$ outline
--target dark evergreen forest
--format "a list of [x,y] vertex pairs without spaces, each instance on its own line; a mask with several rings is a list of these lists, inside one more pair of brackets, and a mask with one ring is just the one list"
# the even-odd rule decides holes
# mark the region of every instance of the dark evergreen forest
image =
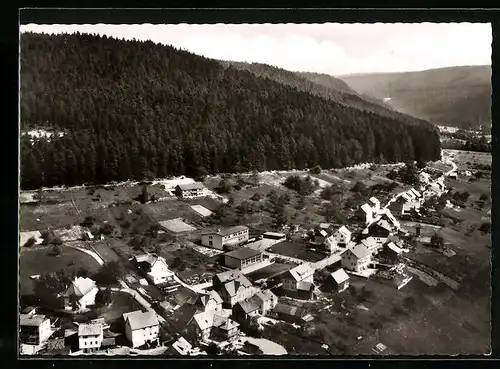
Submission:
[[66,132],[63,137],[31,142],[27,136],[21,137],[21,188],[35,189],[41,186],[72,185],[185,174],[195,176],[208,173],[303,168],[319,165],[323,168],[341,167],[364,161],[391,162],[413,160],[437,160],[441,154],[438,132],[430,123],[413,124],[346,106],[245,71],[223,66],[218,62],[177,49],[148,42],[126,41],[85,34],[61,35],[27,34],[21,36],[21,131],[37,128],[53,129]]

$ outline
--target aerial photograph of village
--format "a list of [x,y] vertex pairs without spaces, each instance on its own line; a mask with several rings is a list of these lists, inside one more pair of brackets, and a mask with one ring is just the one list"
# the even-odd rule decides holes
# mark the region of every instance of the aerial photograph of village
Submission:
[[485,355],[491,353],[491,25],[486,23],[342,24],[288,24],[169,24],[105,25],[22,24],[20,30],[19,341],[19,357],[214,356],[290,355]]

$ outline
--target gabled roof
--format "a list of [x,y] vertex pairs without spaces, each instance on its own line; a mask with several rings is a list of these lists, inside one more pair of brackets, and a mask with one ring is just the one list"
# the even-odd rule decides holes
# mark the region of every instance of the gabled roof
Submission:
[[215,315],[213,311],[207,311],[209,312],[204,312],[194,315],[194,321],[202,331],[206,329],[209,329],[213,327],[214,319],[214,315]]
[[277,296],[271,291],[267,289],[268,290],[263,290],[258,292],[255,296],[256,296],[263,301],[269,301],[267,300],[277,299]]
[[28,314],[36,312],[37,308],[33,306],[28,306],[22,310],[21,313],[24,314]]
[[331,272],[331,276],[336,283],[339,284],[344,282],[348,280],[349,279],[349,275],[343,270],[345,269],[338,269],[338,270],[332,273]]
[[339,233],[347,237],[351,236],[351,232],[347,227],[343,226],[341,226],[337,231],[336,233]]
[[385,245],[391,250],[398,254],[402,253],[404,251],[393,242],[389,242],[389,243]]
[[210,299],[211,297],[217,304],[221,304],[223,301],[219,294],[215,291],[213,290],[209,292]]
[[293,316],[301,318],[307,315],[307,311],[302,308],[281,303],[278,303],[274,309],[272,310],[276,313],[279,313],[291,316]]
[[320,223],[319,226],[322,229],[328,229],[333,225],[330,223]]
[[260,301],[259,300],[256,296],[251,296],[253,297],[238,302],[237,305],[247,314],[251,313],[255,311],[259,310],[260,305]]
[[242,282],[238,280],[232,280],[232,281],[225,283],[223,287],[225,289],[229,296],[233,296],[237,295],[238,291],[243,288],[248,288],[252,286],[252,285],[247,279],[248,283],[249,284],[244,283],[240,283]]
[[39,326],[48,319],[45,315],[39,315],[35,314],[31,315],[27,314],[20,314],[20,326]]
[[378,226],[385,229],[390,232],[392,229],[391,225],[385,220],[384,219],[380,219],[378,222],[373,225],[372,225],[369,227]]
[[289,270],[289,272],[293,278],[297,281],[301,281],[314,273],[314,271],[309,263],[304,263],[302,264],[297,266]]
[[360,243],[348,250],[351,251],[357,259],[360,259],[365,257],[371,255],[371,253],[369,249],[364,245],[361,243]]
[[136,311],[132,312],[123,314],[124,321],[126,322],[128,321],[132,331],[142,329],[149,327],[155,326],[159,324],[158,319],[155,313],[151,311],[144,312],[140,311]]
[[223,255],[230,257],[240,260],[244,260],[261,254],[261,252],[250,248],[244,247],[242,247],[225,254]]
[[96,287],[96,282],[89,278],[77,277],[72,283],[69,287],[64,295],[67,296],[75,295],[78,297],[82,297],[89,293],[91,291],[98,287]]
[[239,281],[239,282],[245,286],[250,286],[252,285],[250,281],[241,273],[241,271],[234,269],[236,270],[231,270],[224,272],[216,274],[215,278],[221,282],[222,283],[226,283],[235,280]]
[[414,194],[416,197],[420,197],[422,196],[420,192],[414,188],[411,189],[411,190]]
[[100,322],[90,322],[88,323],[81,323],[78,328],[78,336],[79,336],[100,335],[102,333],[103,329],[103,324]]
[[380,205],[380,201],[375,197],[372,197],[368,200],[371,202],[376,205]]
[[217,292],[213,290],[206,294],[199,294],[196,300],[196,304],[205,307],[211,299],[212,300],[217,304],[222,304],[222,300],[220,296]]
[[194,182],[196,183],[184,184],[179,184],[178,186],[182,191],[191,190],[203,189],[206,188],[204,184],[200,182]]
[[402,198],[407,201],[411,201],[411,197],[409,196],[407,192],[406,192],[402,194],[401,197]]
[[320,230],[319,233],[322,237],[327,237],[328,235],[328,233],[324,230]]
[[361,208],[366,214],[372,214],[372,209],[369,204],[364,203],[366,204],[361,205],[360,209]]
[[241,325],[228,317],[220,316],[222,315],[215,314],[214,317],[214,327],[217,327],[222,330],[229,331]]

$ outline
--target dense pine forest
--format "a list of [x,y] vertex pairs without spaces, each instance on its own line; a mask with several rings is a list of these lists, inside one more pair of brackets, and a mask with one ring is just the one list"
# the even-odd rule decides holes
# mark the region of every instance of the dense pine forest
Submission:
[[41,186],[72,185],[185,174],[195,176],[208,173],[303,168],[319,165],[324,168],[340,167],[368,161],[391,162],[410,160],[435,160],[441,155],[438,131],[429,123],[414,124],[347,106],[254,74],[181,50],[148,42],[126,41],[85,34],[63,35],[25,34],[21,38],[21,132],[41,128],[64,132],[64,136],[31,141],[28,136],[21,136],[21,188],[35,189]]

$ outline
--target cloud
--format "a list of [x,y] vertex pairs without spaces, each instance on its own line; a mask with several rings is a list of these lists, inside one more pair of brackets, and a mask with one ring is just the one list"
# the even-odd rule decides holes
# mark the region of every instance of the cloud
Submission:
[[374,24],[254,24],[232,25],[221,24],[211,25],[154,25],[150,24],[132,25],[22,25],[21,31],[53,33],[74,32],[104,34],[122,39],[148,40],[185,49],[198,54],[217,59],[265,63],[295,71],[307,71],[339,75],[352,73],[393,72],[420,70],[450,66],[491,64],[491,45],[492,37],[490,24],[482,23],[438,23],[392,24],[376,23]]

